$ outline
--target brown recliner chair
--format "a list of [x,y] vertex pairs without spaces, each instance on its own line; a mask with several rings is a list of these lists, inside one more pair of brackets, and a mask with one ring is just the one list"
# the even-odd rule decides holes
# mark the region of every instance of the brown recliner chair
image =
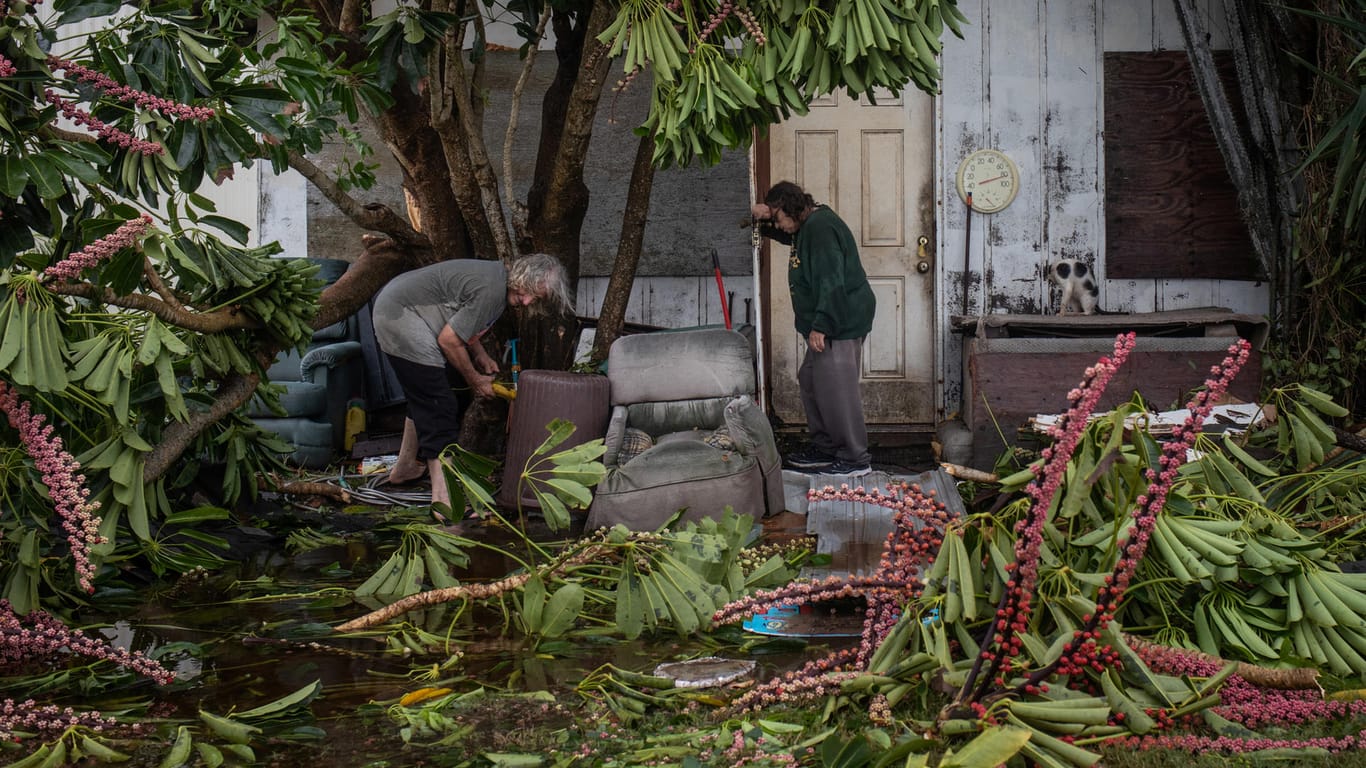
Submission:
[[607,474],[595,490],[586,525],[589,530],[621,523],[634,530],[656,530],[682,509],[684,521],[719,516],[727,506],[757,519],[784,509],[780,458],[769,421],[754,400],[756,379],[751,341],[737,331],[717,327],[630,335],[616,340],[609,353],[608,366],[612,412],[605,438]]

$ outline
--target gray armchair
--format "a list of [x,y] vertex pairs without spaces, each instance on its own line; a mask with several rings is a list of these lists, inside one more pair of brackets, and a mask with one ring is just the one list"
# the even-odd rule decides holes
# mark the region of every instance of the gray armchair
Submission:
[[[315,332],[307,349],[301,355],[296,349],[281,353],[267,372],[268,382],[284,387],[279,399],[283,414],[273,411],[257,396],[247,405],[247,414],[260,427],[278,434],[295,448],[286,458],[295,465],[310,469],[324,468],[334,460],[344,445],[346,434],[346,410],[351,399],[364,398],[364,371],[358,319],[352,316]],[[317,277],[329,284],[339,278],[349,265],[344,261],[332,259],[312,259],[321,266]]]
[[727,506],[758,519],[784,509],[780,459],[769,420],[752,398],[757,384],[751,342],[739,332],[715,327],[682,331],[631,335],[616,340],[609,353],[608,364],[612,411],[606,435],[605,476],[596,489],[586,524],[589,529],[621,523],[634,530],[655,530],[682,508],[685,521],[719,516]]

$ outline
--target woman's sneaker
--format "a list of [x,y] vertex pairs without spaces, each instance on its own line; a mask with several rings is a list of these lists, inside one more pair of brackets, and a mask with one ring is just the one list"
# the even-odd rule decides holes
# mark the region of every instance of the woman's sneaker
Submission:
[[814,447],[808,447],[788,455],[784,459],[784,466],[791,469],[807,472],[816,471],[824,471],[836,461],[834,457]]
[[840,460],[836,460],[821,471],[825,474],[853,477],[862,476],[868,474],[872,471],[870,463],[857,463]]

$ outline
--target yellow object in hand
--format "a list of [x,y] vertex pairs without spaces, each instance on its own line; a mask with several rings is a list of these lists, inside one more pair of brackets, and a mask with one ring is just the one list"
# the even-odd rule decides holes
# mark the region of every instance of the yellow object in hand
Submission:
[[495,382],[491,384],[494,394],[510,401],[515,400],[517,394],[515,390],[501,383]]

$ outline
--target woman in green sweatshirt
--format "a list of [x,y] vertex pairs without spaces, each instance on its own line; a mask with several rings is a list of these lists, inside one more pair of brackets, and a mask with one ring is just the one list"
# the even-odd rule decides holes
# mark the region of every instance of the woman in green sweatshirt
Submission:
[[752,205],[753,217],[765,222],[764,234],[791,247],[787,272],[797,332],[807,340],[807,351],[797,374],[810,439],[810,447],[786,458],[786,464],[794,469],[852,476],[867,474],[871,468],[859,385],[863,339],[871,331],[876,303],[849,227],[827,206],[818,204],[795,183],[784,181],[772,186],[762,202]]

